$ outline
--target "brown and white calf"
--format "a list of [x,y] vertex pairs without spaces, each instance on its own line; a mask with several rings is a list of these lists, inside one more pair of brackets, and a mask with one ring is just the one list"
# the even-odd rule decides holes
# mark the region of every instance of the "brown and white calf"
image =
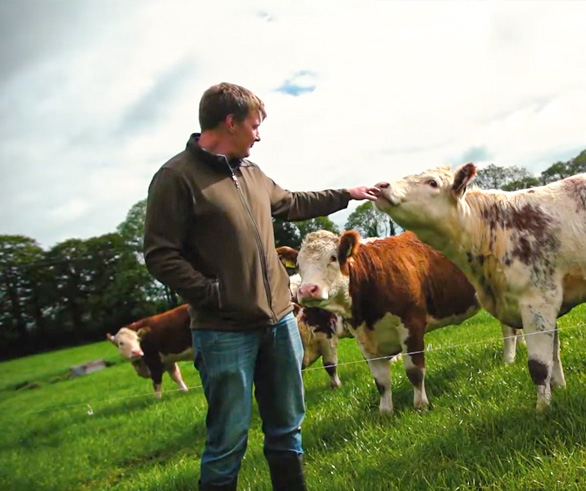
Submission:
[[[352,337],[347,325],[339,315],[320,308],[303,306],[297,302],[297,289],[301,281],[300,275],[294,274],[290,279],[291,298],[304,350],[302,368],[304,369],[310,366],[322,356],[324,368],[329,375],[332,388],[337,388],[342,385],[337,372],[338,356],[338,344],[340,338]],[[297,256],[297,250],[284,246],[277,249],[280,259],[286,267],[295,268],[295,260]]]
[[341,316],[319,308],[303,306],[293,301],[295,314],[304,350],[302,369],[307,368],[323,356],[323,365],[330,378],[332,388],[338,388],[341,384],[337,371],[338,357],[338,347],[339,339],[352,336]]
[[162,378],[163,372],[167,371],[183,392],[188,390],[181,376],[177,361],[193,360],[193,352],[188,305],[184,304],[163,313],[144,318],[120,329],[115,335],[107,334],[107,339],[117,346],[120,354],[131,362],[139,376],[152,379],[156,397],[161,398]]
[[440,254],[418,240],[414,234],[408,232],[395,237],[361,240],[356,231],[347,231],[341,237],[323,230],[306,235],[298,254],[297,263],[302,282],[297,291],[298,301],[307,306],[316,306],[338,314],[348,320],[350,329],[367,361],[381,396],[379,408],[382,413],[390,413],[393,409],[390,368],[390,358],[402,352],[407,375],[414,388],[414,408],[423,408],[429,405],[424,383],[425,370],[424,349],[424,334],[431,329],[461,322],[476,313],[479,308],[473,287],[455,265]]
[[545,186],[511,192],[466,189],[476,174],[476,167],[471,163],[462,166],[454,172],[444,166],[393,182],[381,182],[382,195],[375,206],[388,213],[400,225],[415,232],[421,240],[443,253],[461,269],[476,288],[481,304],[500,321],[514,327],[524,329],[528,353],[530,375],[537,388],[537,410],[543,410],[550,404],[552,387],[565,387],[556,319],[586,300],[586,174],[580,174]]

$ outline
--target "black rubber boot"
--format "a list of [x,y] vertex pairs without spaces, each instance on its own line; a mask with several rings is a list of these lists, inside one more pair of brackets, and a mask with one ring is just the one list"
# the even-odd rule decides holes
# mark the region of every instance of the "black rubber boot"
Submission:
[[274,491],[306,491],[305,481],[302,463],[302,456],[294,453],[286,452],[266,455],[269,467],[272,485]]
[[232,482],[224,484],[203,484],[199,481],[198,486],[199,491],[236,491],[237,487],[237,479],[234,479]]

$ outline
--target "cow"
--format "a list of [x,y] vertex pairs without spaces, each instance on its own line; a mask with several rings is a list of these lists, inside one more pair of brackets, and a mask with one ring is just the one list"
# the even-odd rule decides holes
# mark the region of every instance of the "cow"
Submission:
[[[301,281],[299,274],[295,274],[290,277],[291,300],[294,307],[294,311],[304,350],[302,368],[306,369],[322,357],[324,367],[330,378],[331,388],[339,388],[341,384],[337,371],[338,356],[337,352],[338,344],[340,338],[352,337],[347,325],[341,316],[319,308],[302,306],[297,301],[297,289]],[[287,267],[295,268],[295,263],[289,258],[297,256],[297,250],[286,246],[282,246],[277,249],[281,262]]]
[[378,186],[382,192],[376,203],[378,209],[387,213],[400,225],[415,232],[422,241],[440,251],[460,268],[472,283],[484,308],[502,322],[516,328],[523,328],[528,352],[528,370],[537,390],[536,409],[541,412],[550,405],[552,389],[565,387],[565,379],[560,356],[560,344],[556,320],[577,305],[586,301],[586,174],[579,174],[544,186],[510,192],[467,188],[478,171],[472,162],[453,170],[448,167],[440,167],[396,181],[380,182]]
[[425,389],[424,334],[433,329],[461,322],[475,314],[479,309],[474,289],[457,267],[443,256],[418,240],[411,231],[392,237],[362,240],[356,231],[346,231],[340,236],[323,230],[307,234],[295,259],[302,281],[297,291],[297,299],[302,305],[322,308],[340,315],[349,322],[350,329],[369,366],[380,394],[379,412],[389,415],[393,410],[391,387],[390,358],[402,353],[407,376],[414,388],[413,406],[417,409],[425,409],[429,404]]
[[162,398],[162,376],[164,371],[168,372],[171,377],[182,391],[187,391],[188,389],[182,378],[180,370],[176,362],[188,360],[193,361],[192,337],[190,327],[190,319],[187,303],[159,314],[144,318],[120,329],[115,335],[107,333],[107,339],[117,347],[121,355],[132,363],[137,374],[142,377],[152,379],[156,398]]

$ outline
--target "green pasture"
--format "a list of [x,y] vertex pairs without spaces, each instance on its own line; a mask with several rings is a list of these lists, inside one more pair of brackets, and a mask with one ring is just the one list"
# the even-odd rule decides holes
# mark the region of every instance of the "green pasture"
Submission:
[[[378,391],[353,339],[341,341],[339,372],[343,387],[331,391],[328,377],[319,362],[305,372],[307,415],[303,428],[307,481],[309,490],[586,490],[586,305],[575,309],[559,321],[567,389],[554,392],[552,407],[544,414],[535,413],[535,390],[528,374],[526,348],[521,345],[515,365],[502,364],[502,342],[499,324],[484,311],[460,326],[452,326],[427,334],[427,390],[432,407],[421,414],[412,410],[412,390],[401,363],[392,365],[395,413],[391,418],[378,415]],[[122,361],[113,346],[105,342],[0,363],[0,489],[9,491],[52,490],[197,490],[199,462],[205,436],[204,424],[206,407],[197,373],[189,362],[180,364],[185,381],[192,389],[187,393],[178,392],[174,383],[165,374],[163,399],[155,400],[149,380],[138,378],[130,364]],[[268,471],[263,455],[259,416],[255,411],[247,451],[239,478],[239,489],[270,490]],[[106,369],[76,378],[68,378],[70,366],[101,358],[110,365]]]

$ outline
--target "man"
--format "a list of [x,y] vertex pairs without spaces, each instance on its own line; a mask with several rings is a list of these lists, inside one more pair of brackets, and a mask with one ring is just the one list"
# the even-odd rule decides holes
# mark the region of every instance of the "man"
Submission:
[[196,367],[199,371],[208,405],[206,423],[208,434],[201,461],[200,490],[236,490],[237,476],[246,447],[251,412],[253,386],[263,424],[264,448],[274,489],[298,490],[305,489],[301,458],[302,452],[300,428],[305,412],[301,366],[303,350],[290,301],[287,273],[275,250],[272,217],[290,220],[300,220],[327,215],[346,207],[350,199],[376,199],[379,189],[367,187],[317,192],[290,192],[279,187],[247,158],[254,143],[260,142],[259,127],[266,115],[263,102],[249,90],[233,84],[221,83],[210,88],[203,94],[199,109],[201,133],[190,136],[186,149],[167,162],[155,175],[149,188],[144,241],[146,265],[153,276],[181,295],[190,305],[191,324]]

